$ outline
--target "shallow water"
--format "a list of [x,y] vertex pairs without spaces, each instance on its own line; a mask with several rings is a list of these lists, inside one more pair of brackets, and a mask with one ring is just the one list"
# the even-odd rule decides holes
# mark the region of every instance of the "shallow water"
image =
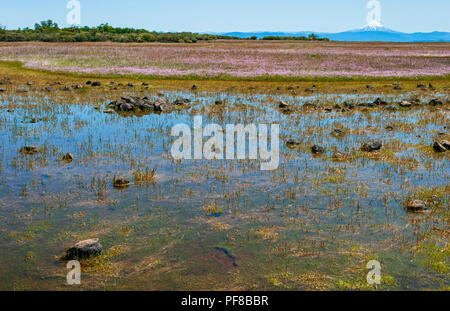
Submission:
[[[22,100],[19,96],[12,102],[1,102],[0,131],[0,289],[76,289],[65,284],[66,266],[57,259],[68,246],[82,239],[98,237],[106,250],[98,262],[85,263],[81,288],[90,289],[362,289],[437,289],[449,286],[448,257],[427,256],[435,251],[420,252],[430,244],[448,253],[448,225],[450,164],[448,154],[437,155],[429,147],[441,131],[448,134],[449,115],[447,110],[424,107],[390,112],[378,108],[346,112],[306,111],[284,115],[277,107],[278,100],[284,100],[295,106],[311,101],[340,103],[345,100],[373,101],[377,96],[322,95],[299,99],[287,96],[171,93],[167,91],[166,96],[170,101],[182,96],[193,100],[189,108],[170,113],[139,116],[101,113],[107,102],[97,111],[92,105],[56,104],[49,99]],[[270,123],[280,123],[280,167],[274,171],[260,171],[260,161],[246,160],[173,160],[170,151],[173,139],[170,135],[171,126],[181,122],[192,125],[194,115],[203,115],[203,124]],[[406,199],[421,189],[432,191],[438,196],[430,214],[410,215],[403,207]],[[376,288],[366,284],[366,264],[371,258],[381,261],[383,283]],[[382,140],[384,145],[381,153],[374,156],[359,152],[360,145],[368,138]],[[112,180],[115,175],[129,176],[134,184],[123,190],[113,188]],[[138,182],[133,179],[134,173],[153,169],[157,170],[154,180]],[[20,155],[19,150],[24,144],[44,147],[41,153],[34,155]],[[308,150],[314,143],[326,147],[326,152],[317,158]],[[332,160],[333,150],[352,154],[351,159],[343,161]],[[289,149],[285,143],[290,138],[301,141],[299,148]],[[74,161],[68,164],[59,159],[68,151],[75,155]],[[329,135],[335,127],[347,131],[343,138]],[[220,212],[206,213],[204,206],[215,206]],[[219,98],[226,100],[225,106],[215,106],[214,101]],[[7,112],[5,106],[15,105],[14,112]],[[383,96],[390,101],[398,101],[400,97]],[[31,118],[40,118],[40,122],[30,123]],[[385,130],[388,125],[394,126],[394,131]]]

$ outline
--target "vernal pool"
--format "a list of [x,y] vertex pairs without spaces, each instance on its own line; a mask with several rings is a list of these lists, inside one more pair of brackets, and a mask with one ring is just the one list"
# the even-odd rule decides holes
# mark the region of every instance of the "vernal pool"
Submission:
[[[449,138],[448,95],[438,95],[445,102],[442,107],[422,106],[392,111],[377,106],[345,111],[333,107],[337,103],[375,100],[375,95],[332,95],[303,99],[286,96],[164,92],[163,96],[172,101],[179,97],[188,98],[192,101],[187,107],[168,113],[142,115],[105,113],[107,101],[93,105],[54,102],[50,97],[15,97],[0,103],[0,290],[59,290],[94,289],[129,290],[265,290],[402,289],[448,289],[450,284],[449,270],[449,224],[450,170],[449,153],[435,153],[431,146],[435,140]],[[205,124],[280,124],[280,165],[275,171],[261,171],[259,160],[173,160],[170,151],[174,138],[170,136],[172,126],[181,123],[192,124],[194,115],[201,115]],[[82,285],[71,286],[66,283],[67,267],[59,258],[66,248],[80,240],[99,237],[104,250],[101,256],[82,262]],[[381,285],[367,284],[367,262],[373,259],[381,263]],[[403,208],[408,199],[424,199],[431,209],[425,213],[410,213]],[[315,109],[296,109],[291,114],[277,108],[280,100],[299,108],[308,100],[320,102]],[[383,149],[374,153],[364,153],[359,148],[369,138],[383,141]],[[121,189],[113,188],[113,178],[120,175],[130,179],[131,186]],[[28,145],[40,146],[40,152],[33,155],[19,153],[20,148]],[[310,149],[315,143],[326,148],[322,155],[313,155]],[[61,161],[61,157],[69,152],[75,156],[72,162]],[[384,96],[387,101],[394,103],[402,98]],[[286,144],[290,138],[299,143],[293,147]],[[330,109],[321,109],[321,103],[330,103]],[[218,97],[225,102],[219,105],[214,104]],[[334,129],[340,129],[343,133],[335,136]],[[336,150],[346,156],[334,157]]]

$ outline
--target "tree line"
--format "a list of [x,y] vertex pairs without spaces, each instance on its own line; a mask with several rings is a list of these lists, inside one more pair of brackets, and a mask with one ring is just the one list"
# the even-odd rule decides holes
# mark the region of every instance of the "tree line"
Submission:
[[[203,34],[188,32],[180,32],[180,33],[148,31],[144,29],[124,28],[111,26],[107,23],[96,27],[74,27],[60,28],[57,23],[50,20],[35,23],[34,29],[28,28],[13,30],[8,30],[0,25],[0,42],[18,42],[31,41],[54,42],[104,42],[108,41],[129,43],[134,42],[138,43],[143,42],[163,42],[186,43],[194,43],[200,41],[224,39],[227,40],[256,40],[256,37],[246,38],[242,38],[230,36]],[[265,36],[262,40],[329,40],[325,38],[318,38],[316,35],[312,34],[307,37],[295,37]]]

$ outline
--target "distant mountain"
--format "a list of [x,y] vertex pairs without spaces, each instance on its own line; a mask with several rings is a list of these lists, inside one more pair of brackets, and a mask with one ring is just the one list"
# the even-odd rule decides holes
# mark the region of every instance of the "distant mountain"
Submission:
[[[368,26],[363,28],[339,33],[326,33],[314,32],[318,36],[324,38],[328,38],[335,41],[373,41],[396,42],[450,42],[450,32],[445,32],[417,33],[404,33],[395,31],[385,27]],[[312,31],[303,31],[299,32],[248,32],[250,33],[239,32],[221,33],[221,35],[229,36],[233,36],[241,38],[248,38],[254,36],[261,38],[268,36],[307,36],[312,33]]]

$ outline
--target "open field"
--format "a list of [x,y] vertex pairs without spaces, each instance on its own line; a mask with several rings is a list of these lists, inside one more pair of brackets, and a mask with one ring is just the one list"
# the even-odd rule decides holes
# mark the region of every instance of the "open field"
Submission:
[[190,44],[153,43],[149,44],[93,43],[0,43],[0,60],[20,61],[29,68],[76,73],[117,75],[121,74],[134,75],[148,78],[169,77],[198,79],[235,80],[239,79],[289,81],[316,78],[314,79],[363,78],[409,78],[430,76],[441,77],[450,75],[450,43],[373,43],[262,41],[219,41]]
[[[334,81],[307,79],[300,81],[223,81],[219,79],[200,81],[165,79],[142,75],[104,77],[90,70],[82,75],[24,68],[18,63],[0,62],[0,254],[0,289],[15,290],[45,289],[146,290],[449,290],[450,151],[438,153],[432,149],[433,141],[450,140],[450,81],[446,76],[421,78],[409,76],[385,79]],[[34,62],[44,69],[50,68],[45,62],[53,63],[53,71],[65,66],[76,68],[108,68],[107,54],[115,65],[142,68],[156,48],[163,68],[191,65],[182,62],[199,56],[194,51],[214,49],[207,63],[214,68],[244,73],[258,65],[249,58],[247,67],[230,62],[230,69],[217,60],[227,55],[221,42],[210,45],[141,45],[83,44],[79,47],[57,44],[0,44],[1,58]],[[280,123],[280,167],[273,171],[260,171],[259,161],[247,160],[221,161],[177,161],[170,156],[171,127],[179,122],[190,124],[195,115],[201,115],[205,124]],[[363,59],[379,59],[378,70],[385,59],[404,61],[399,69],[408,73],[430,70],[442,75],[449,74],[448,44],[390,46],[355,50],[348,44],[321,49],[351,64],[351,55]],[[66,285],[66,265],[59,260],[66,248],[80,240],[99,237],[104,249],[100,256],[82,261],[82,285],[76,288]],[[117,98],[145,97],[152,101],[173,101],[182,97],[191,101],[167,112],[111,110],[109,103]],[[264,69],[289,68],[288,56],[275,54],[278,43],[271,43],[262,49],[254,47]],[[382,284],[373,287],[366,282],[366,263],[374,258],[382,263]],[[319,60],[307,60],[311,54],[322,55],[317,47],[313,51],[304,46],[303,57],[310,70],[324,70]],[[367,140],[381,140],[383,148],[373,153],[360,149]],[[411,200],[422,200],[427,210],[413,212],[406,207]],[[130,179],[128,187],[114,188],[115,175]],[[321,154],[312,154],[311,148],[316,143],[325,149]],[[343,65],[330,58],[336,71],[344,70]],[[24,152],[23,146],[37,146],[36,152]],[[62,160],[67,152],[73,153],[73,161]],[[100,86],[86,85],[87,80],[100,81]],[[296,52],[289,50],[290,43],[283,43],[288,54]],[[408,100],[412,105],[400,106],[401,100]],[[234,58],[245,57],[235,51]]]

